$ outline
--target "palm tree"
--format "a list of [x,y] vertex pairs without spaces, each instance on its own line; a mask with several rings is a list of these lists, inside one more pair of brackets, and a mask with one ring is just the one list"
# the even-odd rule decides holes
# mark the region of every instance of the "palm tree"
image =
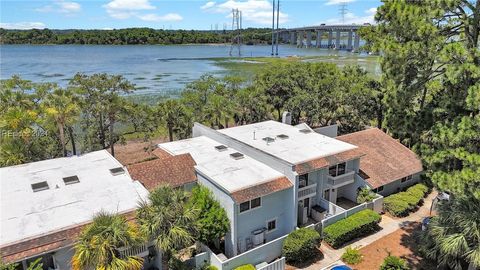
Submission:
[[133,247],[145,243],[145,240],[137,226],[133,223],[127,221],[126,217],[119,215],[100,212],[94,218],[92,223],[86,226],[81,233],[78,241],[74,248],[75,253],[72,259],[72,269],[76,270],[85,269],[112,270],[138,270],[142,269],[143,263],[143,259],[139,257],[133,256],[124,257],[119,253],[119,248],[126,247]]
[[435,260],[442,268],[459,270],[467,269],[469,264],[474,269],[480,268],[480,200],[473,198],[464,197],[460,198],[455,197],[448,202],[441,203],[438,210],[438,216],[433,218],[429,224],[427,232],[422,236],[422,241],[425,245],[423,249],[429,258]]
[[[62,148],[63,156],[67,155],[66,147],[65,130],[67,125],[70,126],[75,120],[79,113],[79,108],[76,102],[72,91],[67,90],[59,88],[56,88],[51,92],[46,95],[45,101],[43,105],[46,113],[49,116],[53,119],[57,126],[58,132],[59,137]],[[70,137],[72,145],[72,149],[75,149],[75,143],[73,138]]]
[[187,205],[188,198],[185,192],[179,189],[174,189],[168,186],[161,186],[150,193],[147,201],[142,201],[139,206],[136,219],[143,233],[147,235],[155,244],[157,249],[161,250],[163,254],[162,258],[165,262],[169,262],[172,257],[177,251],[194,243],[194,225],[198,210]]
[[160,117],[167,127],[169,135],[169,141],[173,141],[174,130],[178,128],[181,125],[183,117],[181,117],[185,114],[183,105],[178,101],[174,99],[169,99],[164,102],[159,104],[159,111]]

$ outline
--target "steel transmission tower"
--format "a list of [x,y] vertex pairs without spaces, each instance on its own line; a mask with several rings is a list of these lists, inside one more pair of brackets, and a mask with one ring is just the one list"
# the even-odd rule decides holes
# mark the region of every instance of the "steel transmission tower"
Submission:
[[238,56],[241,56],[241,48],[242,40],[241,36],[242,22],[242,12],[237,9],[232,9],[232,35],[233,33],[232,41],[230,49],[230,56],[233,56],[233,52],[235,48],[238,50]]
[[340,3],[339,13],[342,17],[342,24],[345,24],[345,16],[347,15],[348,11],[347,4],[348,6],[347,2],[344,2]]

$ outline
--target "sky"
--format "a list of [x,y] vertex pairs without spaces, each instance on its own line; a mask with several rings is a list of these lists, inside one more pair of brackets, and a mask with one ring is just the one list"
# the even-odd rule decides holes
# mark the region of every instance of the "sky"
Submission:
[[[144,0],[0,0],[0,28],[15,29],[47,28],[52,29],[116,29],[134,27],[148,27],[158,29],[188,29],[205,30],[231,28],[232,20],[231,9],[236,8],[242,11],[243,27],[271,27],[272,0]],[[373,23],[373,17],[377,7],[381,5],[380,0],[280,0],[280,27],[287,28],[323,24],[354,24]],[[343,2],[346,7],[346,14],[342,16],[340,10]]]

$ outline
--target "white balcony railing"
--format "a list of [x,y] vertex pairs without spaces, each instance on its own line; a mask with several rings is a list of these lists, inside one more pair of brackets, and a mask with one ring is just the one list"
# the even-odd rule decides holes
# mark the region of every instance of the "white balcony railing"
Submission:
[[146,244],[143,245],[135,247],[127,247],[119,248],[118,250],[120,253],[121,257],[125,258],[133,256],[144,257],[148,255],[149,253],[148,248]]
[[311,185],[303,187],[302,187],[298,189],[298,198],[299,200],[302,199],[309,197],[312,197],[316,195],[317,184],[316,183]]
[[335,177],[329,175],[328,178],[328,183],[330,187],[331,188],[335,188],[355,182],[354,181],[354,179],[355,171],[347,171],[345,174],[339,175]]

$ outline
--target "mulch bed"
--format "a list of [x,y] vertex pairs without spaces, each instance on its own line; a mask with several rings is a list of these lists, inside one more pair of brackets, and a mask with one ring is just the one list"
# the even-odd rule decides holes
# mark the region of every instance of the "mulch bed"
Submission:
[[419,254],[417,250],[418,245],[417,241],[418,237],[417,236],[421,229],[421,224],[418,222],[414,222],[370,244],[360,249],[360,251],[363,255],[363,261],[356,265],[350,265],[351,268],[359,270],[374,270],[379,268],[383,262],[384,258],[388,256],[388,253],[406,260],[412,269],[421,269],[426,270],[435,269],[435,266],[428,261],[423,259]]

